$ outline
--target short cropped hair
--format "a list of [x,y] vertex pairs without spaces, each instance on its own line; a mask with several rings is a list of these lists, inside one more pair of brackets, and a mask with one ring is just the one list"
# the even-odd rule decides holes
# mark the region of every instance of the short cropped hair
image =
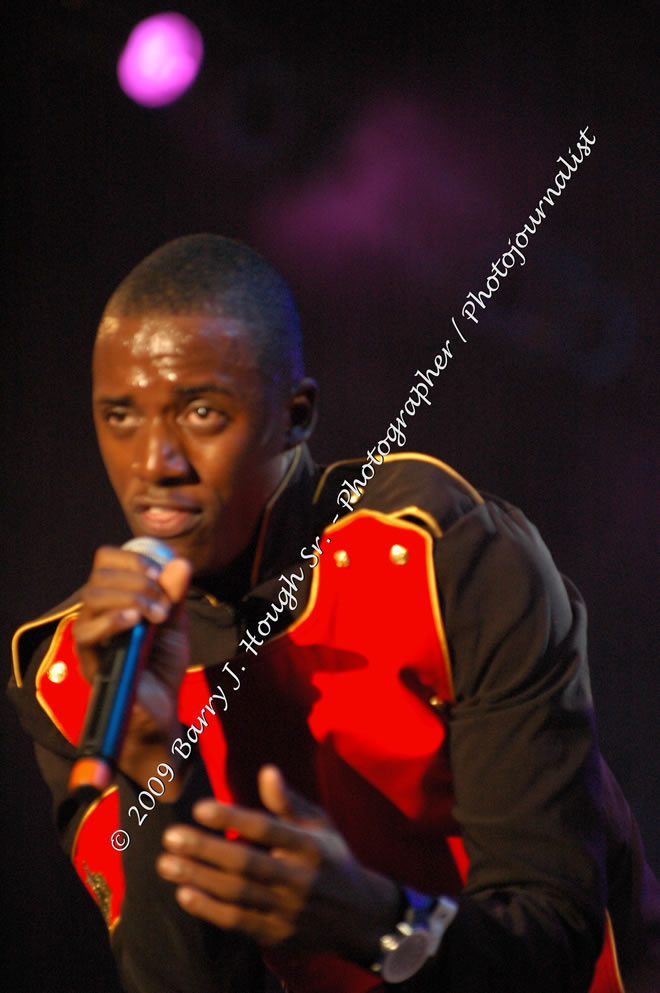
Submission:
[[216,314],[238,319],[246,325],[258,350],[260,368],[268,376],[279,380],[283,389],[289,388],[303,376],[302,336],[300,322],[292,292],[281,274],[257,252],[234,240],[214,234],[196,234],[178,238],[165,244],[141,261],[121,282],[106,305],[104,316],[132,316],[147,313],[188,314]]

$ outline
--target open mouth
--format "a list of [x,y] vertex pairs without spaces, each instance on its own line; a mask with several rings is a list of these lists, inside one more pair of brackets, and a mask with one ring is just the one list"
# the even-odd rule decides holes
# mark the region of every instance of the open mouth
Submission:
[[171,538],[189,532],[197,523],[201,514],[201,509],[190,507],[164,506],[154,504],[137,507],[137,515],[142,525],[142,530],[146,535],[165,538]]

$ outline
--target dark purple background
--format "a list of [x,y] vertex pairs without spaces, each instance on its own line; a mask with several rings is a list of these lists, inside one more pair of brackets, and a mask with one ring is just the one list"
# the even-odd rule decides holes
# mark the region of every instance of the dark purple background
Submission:
[[[282,268],[296,291],[306,329],[308,370],[322,383],[322,418],[313,450],[320,461],[361,454],[383,435],[408,393],[416,369],[427,367],[448,336],[469,290],[477,291],[556,173],[555,163],[587,125],[598,141],[529,245],[526,265],[514,268],[433,390],[433,406],[417,411],[406,447],[427,451],[449,462],[475,484],[520,504],[543,532],[559,566],[577,582],[589,604],[592,669],[602,748],[622,783],[644,829],[651,862],[660,867],[657,643],[658,639],[657,358],[655,304],[657,104],[651,57],[651,3],[624,4],[609,18],[601,4],[539,5],[408,3],[367,4],[214,2],[179,4],[205,34],[206,60],[196,85],[178,103],[154,112],[134,106],[118,89],[115,60],[132,24],[156,5],[71,0],[28,4],[30,13],[17,13],[4,49],[12,102],[6,115],[7,165],[3,386],[5,573],[2,603],[4,645],[16,625],[51,606],[84,581],[95,546],[127,537],[98,460],[88,412],[88,365],[93,332],[106,297],[133,264],[165,239],[193,231],[214,230],[252,243]],[[14,993],[114,993],[100,924],[51,839],[47,794],[36,774],[29,747],[4,699],[2,705],[7,869],[3,888],[8,906]]]

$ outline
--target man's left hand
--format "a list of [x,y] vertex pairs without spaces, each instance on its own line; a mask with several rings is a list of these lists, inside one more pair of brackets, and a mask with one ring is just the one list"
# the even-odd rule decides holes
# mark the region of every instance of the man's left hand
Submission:
[[[325,814],[288,788],[278,768],[267,765],[260,770],[258,782],[260,797],[268,813],[204,800],[195,804],[194,817],[208,831],[184,824],[169,828],[162,837],[166,853],[159,857],[156,868],[162,877],[177,884],[176,899],[185,910],[219,927],[241,931],[266,948],[278,946],[309,952],[331,952],[366,966],[378,957],[380,936],[393,929],[398,919],[400,894],[395,882],[360,865]],[[238,833],[237,840],[228,840],[216,831]]]

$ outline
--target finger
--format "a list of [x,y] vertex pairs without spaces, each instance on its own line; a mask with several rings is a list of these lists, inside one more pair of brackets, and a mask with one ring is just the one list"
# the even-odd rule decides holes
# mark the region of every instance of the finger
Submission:
[[253,842],[267,848],[279,848],[307,854],[315,854],[317,850],[315,839],[304,829],[260,811],[219,803],[213,800],[202,800],[194,805],[193,815],[197,821],[207,827],[219,830],[237,832],[244,840]]
[[159,576],[159,581],[160,585],[167,595],[172,603],[179,603],[184,597],[187,591],[192,575],[192,565],[187,559],[181,558],[176,558],[166,564]]
[[278,908],[282,901],[282,891],[239,875],[217,870],[196,861],[169,854],[159,856],[156,865],[157,871],[163,878],[178,884],[189,884],[222,901],[252,909],[266,911]]
[[260,798],[266,809],[278,817],[287,818],[292,818],[293,814],[286,784],[283,775],[275,765],[267,765],[260,769],[258,775],[258,786]]
[[322,810],[297,793],[288,786],[279,768],[273,765],[266,765],[259,770],[258,777],[259,795],[265,807],[278,817],[286,819],[308,828],[320,828],[329,826],[329,821]]
[[73,632],[76,643],[79,648],[95,647],[117,634],[134,627],[141,620],[141,613],[137,608],[128,607],[124,609],[113,610],[98,616],[86,617],[82,612],[74,623]]
[[90,616],[122,609],[134,608],[139,610],[141,615],[154,623],[160,623],[168,616],[171,606],[171,602],[155,578],[145,574],[126,572],[112,572],[104,571],[93,574],[83,591],[83,611]]
[[144,573],[149,564],[153,567],[151,560],[132,550],[114,546],[100,546],[95,552],[92,571],[107,569],[112,570]]
[[238,930],[265,946],[274,946],[290,936],[294,928],[286,918],[274,913],[260,912],[216,900],[197,888],[186,885],[177,888],[175,896],[180,906],[189,913],[225,930]]
[[181,596],[182,600],[173,602],[168,618],[155,628],[151,655],[153,668],[163,675],[168,671],[179,672],[182,664],[184,668],[189,664],[190,651],[186,607],[184,598],[191,571],[189,563],[183,559],[171,564],[177,567],[166,579],[174,596]]
[[[179,559],[171,562],[163,571],[165,575],[165,586],[160,586],[157,569],[142,566],[139,571],[123,570],[97,569],[92,575],[83,592],[84,603],[74,627],[74,637],[80,647],[94,646],[136,625],[142,617],[153,624],[162,624],[170,615],[172,603],[180,601],[185,595],[192,571],[187,560]],[[131,560],[136,559],[140,564],[140,557],[128,552]]]
[[307,873],[303,864],[289,862],[237,840],[229,841],[207,831],[201,831],[186,825],[177,825],[166,830],[163,836],[163,844],[166,851],[207,863],[215,868],[267,884],[284,884],[296,887],[303,886],[307,883]]
[[[160,603],[169,610],[171,603],[159,581],[163,570],[148,558],[134,551],[110,546],[103,546],[96,551],[90,576],[84,592],[91,598],[102,598],[118,591],[133,591],[149,600]],[[172,589],[176,596],[179,600],[187,585],[186,578],[181,582],[181,576],[186,576],[189,567],[185,560],[174,560],[179,563],[172,572]],[[106,605],[101,599],[100,605],[103,609]]]

